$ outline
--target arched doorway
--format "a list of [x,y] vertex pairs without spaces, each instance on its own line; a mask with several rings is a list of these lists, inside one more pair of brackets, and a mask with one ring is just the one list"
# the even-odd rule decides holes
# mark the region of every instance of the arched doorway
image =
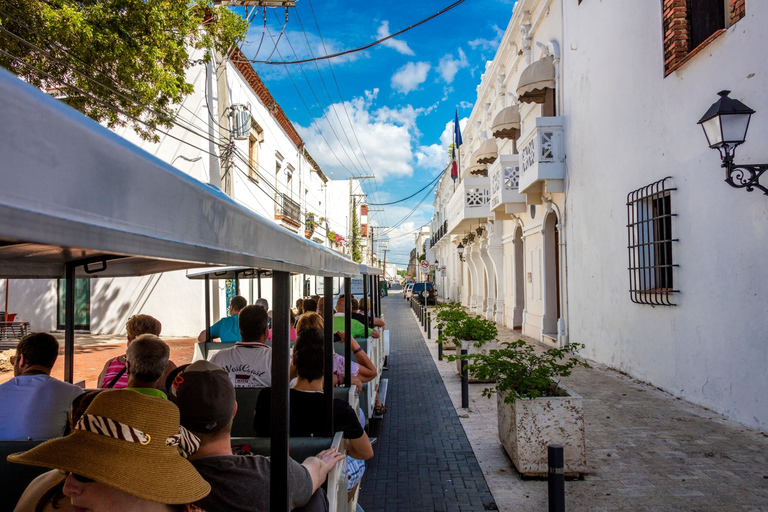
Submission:
[[544,301],[544,316],[542,328],[542,333],[557,341],[558,327],[558,320],[561,316],[560,303],[559,260],[559,233],[557,225],[557,215],[552,211],[547,217],[544,224],[544,288],[545,292]]
[[514,298],[513,329],[522,330],[523,311],[525,307],[525,281],[524,262],[523,233],[522,229],[519,225],[515,231],[514,242]]

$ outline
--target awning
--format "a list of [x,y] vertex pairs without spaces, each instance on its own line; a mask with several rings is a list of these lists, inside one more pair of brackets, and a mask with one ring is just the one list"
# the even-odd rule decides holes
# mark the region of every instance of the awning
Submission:
[[6,121],[0,127],[0,278],[63,278],[66,263],[79,263],[76,277],[106,277],[131,276],[200,267],[229,265],[279,271],[336,276],[357,276],[360,271],[358,263],[291,233],[241,205],[217,189],[200,182],[146,152],[55,99],[0,69],[0,108]]
[[491,137],[482,143],[477,151],[473,155],[473,161],[479,164],[491,164],[498,158],[498,147],[495,138]]
[[551,55],[540,59],[528,66],[522,73],[519,81],[517,90],[518,100],[522,102],[533,103],[543,103],[545,89],[555,89],[555,76],[554,59]]
[[520,137],[521,119],[517,104],[503,109],[496,115],[492,123],[492,135],[497,138],[512,139],[516,139]]

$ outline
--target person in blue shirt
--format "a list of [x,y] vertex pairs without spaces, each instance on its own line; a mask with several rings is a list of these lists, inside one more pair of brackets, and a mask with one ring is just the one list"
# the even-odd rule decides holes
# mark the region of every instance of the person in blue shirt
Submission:
[[[238,322],[238,314],[247,304],[247,300],[243,297],[238,295],[232,298],[229,307],[229,316],[223,318],[211,326],[210,330],[212,342],[215,338],[219,338],[221,342],[237,342],[241,340]],[[206,341],[206,330],[203,330],[198,337],[198,341]]]

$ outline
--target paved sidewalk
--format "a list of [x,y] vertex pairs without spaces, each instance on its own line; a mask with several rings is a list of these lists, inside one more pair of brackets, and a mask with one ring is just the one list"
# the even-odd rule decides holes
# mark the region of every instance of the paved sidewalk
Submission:
[[[695,511],[699,512],[768,511],[768,436],[743,426],[707,409],[676,398],[665,392],[601,365],[594,365],[592,370],[579,369],[563,383],[584,397],[588,473],[584,480],[566,481],[566,509],[570,511]],[[522,480],[498,441],[496,400],[482,397],[483,384],[470,384],[470,408],[460,409],[460,380],[453,363],[437,360],[437,345],[432,341],[424,340],[438,366],[441,375],[500,511],[547,511],[547,481]],[[539,347],[537,342],[505,327],[499,326],[499,341],[512,341],[522,338]]]
[[496,510],[492,497],[474,454],[445,389],[441,384],[441,378],[420,333],[417,322],[402,295],[395,293],[381,301],[386,308],[385,320],[390,331],[391,347],[388,370],[384,375],[389,381],[385,414],[378,443],[374,447],[375,457],[368,462],[360,493],[360,503],[365,512],[438,511],[471,511]]

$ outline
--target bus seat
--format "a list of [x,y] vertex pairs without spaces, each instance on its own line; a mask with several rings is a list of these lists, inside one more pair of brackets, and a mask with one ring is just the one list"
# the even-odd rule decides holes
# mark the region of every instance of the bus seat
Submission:
[[12,441],[2,440],[0,444],[0,484],[4,490],[0,502],[0,512],[12,512],[15,507],[16,503],[30,482],[42,473],[49,471],[50,469],[13,463],[7,461],[7,456],[14,453],[26,451],[44,442],[43,440],[27,441]]

